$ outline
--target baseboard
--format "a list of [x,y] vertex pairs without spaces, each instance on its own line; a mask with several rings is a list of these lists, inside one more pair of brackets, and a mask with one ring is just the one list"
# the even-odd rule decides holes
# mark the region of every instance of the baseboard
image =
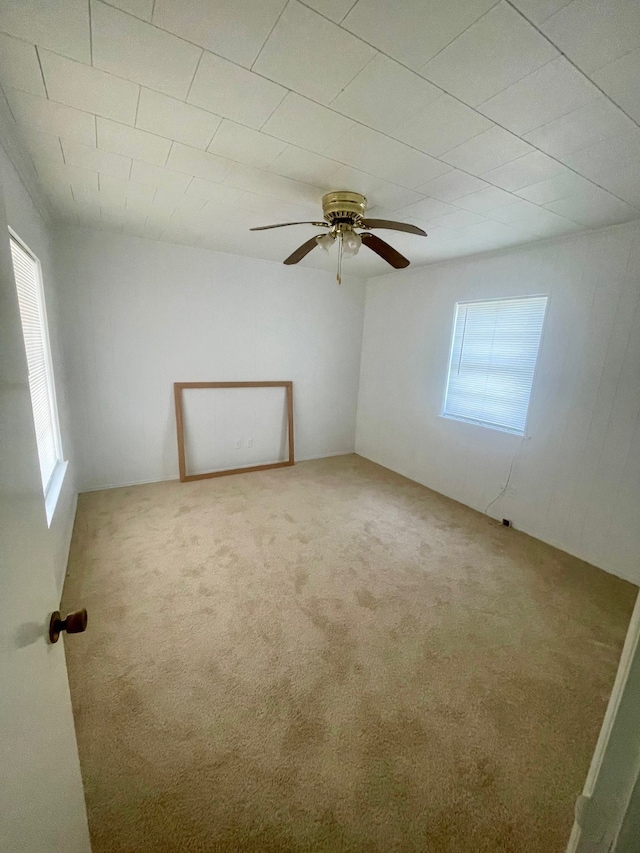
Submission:
[[[83,488],[80,493],[87,493],[112,489],[121,488],[179,480],[179,476],[176,474],[160,478],[150,479],[108,484]],[[349,455],[356,453],[353,449],[348,450],[334,451],[329,453],[311,456],[304,456],[296,459],[296,463],[306,461],[311,461],[316,459],[329,458],[336,456]]]
[[[587,555],[574,552],[559,544],[531,531],[526,525],[514,520],[511,525],[512,528],[571,556],[636,586],[640,586],[637,578],[633,578],[621,571],[612,569],[594,562]],[[363,453],[356,450],[357,455],[412,481],[463,506],[467,507],[499,523],[500,518],[485,512],[483,508],[465,503],[454,496],[438,490],[427,484],[416,479],[403,471],[395,469]]]
[[318,459],[329,458],[346,455],[355,455],[355,450],[343,450],[341,451],[334,451],[324,454],[312,456],[306,456],[296,459],[296,462],[309,461]]
[[180,479],[177,474],[160,478],[132,481],[88,487],[81,490],[80,494],[89,493],[99,491],[143,485],[166,482]]

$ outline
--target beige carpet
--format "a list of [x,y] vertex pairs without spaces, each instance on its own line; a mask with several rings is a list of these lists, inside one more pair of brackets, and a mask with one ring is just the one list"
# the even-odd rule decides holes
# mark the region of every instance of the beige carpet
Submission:
[[94,853],[189,853],[193,851],[277,853],[485,853],[563,853],[570,830],[574,800],[581,790],[614,678],[636,588],[354,455],[304,463],[291,468],[183,484],[172,482],[86,494],[80,498],[64,601],[65,608],[88,607],[88,633],[65,639]]

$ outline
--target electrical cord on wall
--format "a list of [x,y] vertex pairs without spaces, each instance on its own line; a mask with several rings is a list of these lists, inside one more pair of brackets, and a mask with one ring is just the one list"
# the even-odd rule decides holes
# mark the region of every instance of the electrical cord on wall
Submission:
[[517,449],[512,458],[506,482],[499,494],[487,506],[484,511],[484,514],[488,514],[489,509],[499,500],[505,495],[509,487],[514,467],[519,458],[523,446],[524,436],[523,436]]

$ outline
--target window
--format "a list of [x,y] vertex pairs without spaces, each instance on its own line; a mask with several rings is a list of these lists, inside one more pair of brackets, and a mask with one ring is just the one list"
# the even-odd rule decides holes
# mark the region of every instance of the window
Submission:
[[[50,493],[55,490],[56,472],[62,461],[61,440],[57,409],[43,289],[38,259],[12,234],[10,241],[28,368],[30,390],[43,491],[47,504]],[[54,509],[47,505],[47,515],[49,523]]]
[[545,296],[457,303],[443,416],[466,421],[518,434],[524,434],[529,402],[547,301]]

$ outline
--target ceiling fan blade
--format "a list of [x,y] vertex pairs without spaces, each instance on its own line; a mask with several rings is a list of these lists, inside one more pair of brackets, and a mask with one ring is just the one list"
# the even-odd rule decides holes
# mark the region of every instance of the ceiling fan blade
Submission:
[[387,243],[376,236],[365,232],[360,235],[363,243],[396,269],[405,268],[410,264],[409,260],[402,255]]
[[[285,259],[283,263],[287,265],[292,265],[297,263],[301,260],[318,245],[317,241],[317,237],[312,237],[295,250],[289,257]],[[320,237],[324,235],[316,235]]]
[[409,223],[393,221],[381,219],[362,219],[362,225],[367,228],[375,228],[402,231],[422,236],[427,236],[427,233],[422,229]]
[[316,222],[307,221],[303,222],[292,222],[275,224],[267,226],[254,227],[249,229],[251,231],[256,231],[265,230],[293,225],[302,224],[309,224],[313,225],[317,227],[329,227],[328,223],[324,222]]

